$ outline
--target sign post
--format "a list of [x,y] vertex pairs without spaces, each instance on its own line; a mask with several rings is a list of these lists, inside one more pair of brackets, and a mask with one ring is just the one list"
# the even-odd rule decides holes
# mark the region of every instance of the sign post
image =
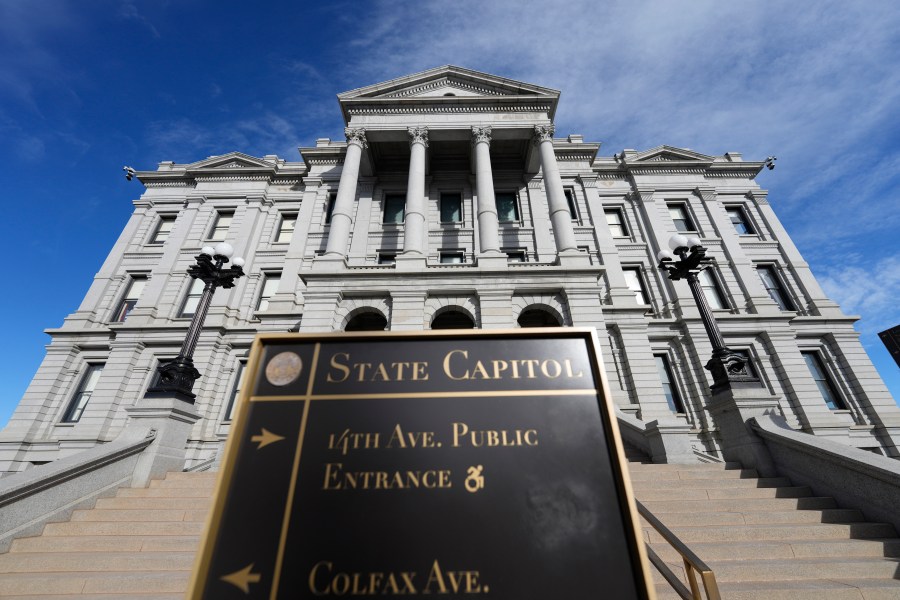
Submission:
[[236,418],[232,426],[203,545],[195,566],[190,598],[211,600],[339,597],[344,596],[436,596],[515,600],[530,598],[645,600],[654,597],[622,449],[593,330],[565,328],[504,331],[260,335],[254,344]]

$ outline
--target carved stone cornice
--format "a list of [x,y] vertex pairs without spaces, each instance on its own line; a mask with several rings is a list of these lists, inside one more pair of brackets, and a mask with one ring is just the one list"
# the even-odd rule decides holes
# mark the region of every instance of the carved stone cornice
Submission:
[[363,149],[367,147],[367,141],[365,135],[365,128],[353,128],[347,127],[344,131],[348,144],[354,144]]
[[409,127],[407,130],[410,138],[409,142],[411,147],[416,143],[420,143],[427,148],[429,144],[427,127]]
[[492,139],[492,128],[489,126],[484,127],[472,126],[472,138],[473,144],[477,144],[482,142],[490,144]]
[[752,190],[747,193],[747,197],[751,200],[755,202],[760,205],[768,205],[769,203],[767,196],[769,192],[766,190]]
[[552,142],[554,131],[555,133],[555,126],[552,124],[548,125],[534,125],[534,139],[535,143],[541,143],[547,141]]
[[714,202],[717,198],[717,191],[713,188],[705,188],[697,187],[693,192],[704,201],[707,202]]

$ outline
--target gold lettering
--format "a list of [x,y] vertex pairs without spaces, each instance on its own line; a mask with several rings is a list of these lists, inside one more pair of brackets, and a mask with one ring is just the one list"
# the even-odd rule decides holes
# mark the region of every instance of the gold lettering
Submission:
[[503,372],[507,370],[509,366],[507,361],[501,360],[492,360],[493,368],[493,379],[500,379]]
[[[482,362],[479,359],[476,363],[471,373],[471,379],[491,379],[487,372]],[[480,377],[475,376],[480,373]]]
[[466,584],[465,593],[482,593],[482,587],[478,581],[479,571],[466,571]]
[[566,368],[567,376],[570,378],[583,378],[583,373],[580,369],[577,374],[578,375],[573,375],[573,370],[571,362],[571,359],[565,359],[564,362]]
[[371,381],[376,381],[380,380],[383,381],[390,381],[387,371],[383,363],[378,363],[378,365],[375,372],[372,376]]
[[438,561],[435,560],[430,571],[425,587],[423,589],[423,593],[426,594],[431,593],[431,586],[433,582],[438,584],[438,593],[444,594],[448,593]]
[[415,576],[416,572],[402,572],[400,574],[406,589],[401,593],[417,594],[416,588],[414,586],[412,580]]
[[398,362],[396,363],[391,363],[391,366],[396,368],[396,375],[395,377],[397,381],[404,381],[403,371],[404,367],[407,367],[411,364],[407,362]]
[[349,353],[336,353],[331,357],[330,364],[331,368],[339,370],[344,375],[339,379],[334,379],[330,371],[326,377],[326,381],[333,383],[340,383],[344,381],[349,377],[350,369],[347,365],[337,362],[338,357],[344,357],[345,360],[349,361]]
[[317,596],[327,595],[329,590],[328,590],[327,586],[324,591],[318,589],[315,582],[318,569],[324,566],[329,573],[332,568],[332,562],[320,561],[314,566],[310,572],[308,583],[310,591]]
[[535,372],[534,368],[538,363],[539,361],[535,359],[524,359],[520,361],[520,362],[527,367],[528,373],[527,378],[531,379],[535,378]]
[[537,446],[538,444],[537,435],[537,431],[534,429],[529,429],[524,433],[524,438],[526,445],[533,446]]
[[[553,379],[558,378],[562,371],[562,367],[556,360],[552,359],[547,359],[542,362],[540,367],[542,372],[544,376]],[[551,375],[548,371],[548,364],[553,366],[555,374]]]
[[468,358],[468,352],[463,350],[452,350],[444,357],[443,364],[443,369],[448,378],[455,380],[464,380],[469,378],[469,373],[467,369],[464,374],[458,377],[451,372],[450,365],[451,357],[455,354],[461,354],[463,358]]
[[[341,489],[341,484],[338,480],[338,475],[342,468],[342,463],[326,463],[325,468],[325,479],[322,490],[334,489],[336,490]],[[336,483],[335,487],[330,487],[330,483],[334,481]]]
[[453,447],[459,447],[459,438],[464,436],[468,433],[469,429],[467,425],[463,423],[453,423]]
[[429,379],[429,375],[425,370],[428,364],[427,362],[412,362],[412,380],[417,381],[419,380],[426,381]]
[[364,381],[366,369],[371,366],[371,363],[356,363],[353,365],[356,369],[358,374],[357,381],[362,382]]
[[394,429],[386,448],[391,448],[394,442],[397,441],[400,448],[406,448],[406,444],[401,426],[397,424]]

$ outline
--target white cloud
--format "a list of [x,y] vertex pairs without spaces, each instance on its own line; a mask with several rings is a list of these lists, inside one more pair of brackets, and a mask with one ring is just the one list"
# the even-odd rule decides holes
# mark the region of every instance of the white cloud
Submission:
[[900,260],[900,256],[892,256],[867,263],[852,262],[846,266],[830,269],[818,278],[823,288],[829,296],[840,304],[846,314],[861,314],[866,316],[857,324],[857,329],[865,335],[870,335],[900,324]]

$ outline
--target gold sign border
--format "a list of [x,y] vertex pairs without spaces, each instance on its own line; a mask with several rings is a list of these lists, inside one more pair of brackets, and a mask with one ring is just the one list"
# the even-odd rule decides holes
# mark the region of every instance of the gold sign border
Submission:
[[[614,454],[612,462],[618,495],[625,498],[628,518],[624,528],[632,533],[628,542],[641,570],[647,600],[656,600],[655,588],[647,557],[626,459],[595,328],[529,328],[486,330],[434,330],[399,332],[368,332],[270,333],[258,334],[251,345],[244,388],[239,392],[238,409],[232,422],[215,488],[213,505],[206,519],[201,549],[195,557],[187,599],[203,600],[203,593],[218,533],[214,525],[221,519],[227,497],[226,492],[231,482],[241,441],[247,433],[243,425],[251,403],[263,398],[250,396],[257,380],[264,348],[268,342],[315,343],[306,396],[266,396],[266,401],[289,400],[306,401],[292,469],[298,468],[311,400],[334,400],[352,397],[378,399],[427,396],[442,397],[513,395],[502,392],[458,392],[388,393],[329,396],[312,394],[320,346],[324,342],[383,339],[397,341],[404,339],[469,338],[488,338],[499,339],[520,337],[554,339],[582,339],[586,341],[595,382],[599,382],[599,389],[564,390],[569,395],[599,395],[598,403],[606,418],[602,419],[607,441],[612,440]],[[270,600],[275,600],[291,506],[296,484],[296,473],[292,473],[271,592]],[[553,390],[540,390],[535,395],[555,395]],[[523,392],[513,392],[520,397]]]

